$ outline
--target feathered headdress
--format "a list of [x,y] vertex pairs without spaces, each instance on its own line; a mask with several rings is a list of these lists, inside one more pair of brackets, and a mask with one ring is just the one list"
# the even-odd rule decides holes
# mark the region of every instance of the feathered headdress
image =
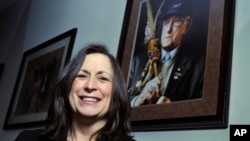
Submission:
[[164,5],[165,0],[163,0],[154,19],[153,14],[152,7],[149,0],[146,0],[147,12],[148,21],[147,19],[147,25],[145,29],[145,43],[147,47],[147,50],[148,60],[143,71],[139,77],[135,87],[130,88],[128,92],[131,95],[137,94],[142,90],[146,83],[154,77],[158,76],[158,66],[160,58],[160,50],[158,47],[158,40],[155,34],[156,25],[158,17],[158,14],[159,16],[163,3]]
[[147,40],[151,38],[156,38],[155,35],[156,24],[161,11],[162,7],[165,2],[165,0],[163,0],[156,14],[155,18],[154,19],[152,7],[149,0],[146,0],[147,14],[147,24],[145,30],[145,41],[146,45],[148,43]]

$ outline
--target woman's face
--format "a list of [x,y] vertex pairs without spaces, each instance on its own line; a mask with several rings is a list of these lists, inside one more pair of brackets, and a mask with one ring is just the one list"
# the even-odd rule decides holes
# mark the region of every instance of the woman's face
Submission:
[[72,108],[74,112],[81,115],[81,116],[90,117],[103,117],[107,112],[110,104],[112,92],[112,88],[113,72],[110,61],[108,57],[102,54],[98,53],[95,53],[87,55],[76,77],[73,82],[70,92],[69,97],[69,101]]

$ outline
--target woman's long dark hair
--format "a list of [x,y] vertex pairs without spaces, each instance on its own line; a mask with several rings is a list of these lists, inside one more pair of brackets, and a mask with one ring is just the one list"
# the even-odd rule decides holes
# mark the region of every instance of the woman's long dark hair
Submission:
[[129,117],[130,111],[129,96],[128,98],[125,81],[121,70],[119,65],[116,60],[108,51],[105,45],[99,44],[89,44],[89,45],[81,49],[75,57],[68,63],[60,74],[57,82],[54,88],[52,102],[48,112],[47,121],[45,128],[44,134],[50,138],[55,139],[66,138],[70,130],[71,132],[72,116],[72,111],[68,99],[71,87],[74,80],[82,64],[85,59],[86,55],[93,53],[100,53],[106,55],[109,59],[111,63],[114,75],[113,80],[113,84],[112,95],[110,104],[109,109],[106,116],[107,121],[106,125],[102,128],[95,134],[99,137],[104,138],[110,141],[116,141],[129,140],[132,138],[130,134],[131,128]]

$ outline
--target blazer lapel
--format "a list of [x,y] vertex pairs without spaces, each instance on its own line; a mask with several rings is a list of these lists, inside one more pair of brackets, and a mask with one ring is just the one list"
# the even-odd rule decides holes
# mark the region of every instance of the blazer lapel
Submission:
[[182,82],[182,80],[186,74],[187,71],[189,67],[188,68],[189,64],[188,61],[189,61],[187,57],[186,56],[182,56],[182,57],[178,59],[174,65],[174,66],[173,70],[169,79],[168,85],[166,90],[165,95],[173,95],[176,90],[176,88],[177,90]]

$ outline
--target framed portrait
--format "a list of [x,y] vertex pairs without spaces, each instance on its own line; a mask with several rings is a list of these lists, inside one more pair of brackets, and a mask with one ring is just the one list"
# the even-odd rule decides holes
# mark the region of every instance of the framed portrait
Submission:
[[[132,127],[134,131],[171,130],[213,128],[227,128],[229,104],[231,63],[232,51],[234,10],[235,0],[191,0],[187,1],[183,0],[129,0],[127,3],[117,56],[124,74],[127,83],[129,96],[132,108],[131,115]],[[169,61],[168,69],[164,69],[166,62],[162,63],[165,54],[169,54]]]
[[21,63],[17,78],[13,92],[7,115],[5,120],[4,129],[17,128],[31,126],[35,126],[42,125],[46,118],[51,99],[51,92],[54,84],[57,78],[59,73],[66,64],[70,59],[77,31],[77,29],[73,28],[31,49],[24,52]]

